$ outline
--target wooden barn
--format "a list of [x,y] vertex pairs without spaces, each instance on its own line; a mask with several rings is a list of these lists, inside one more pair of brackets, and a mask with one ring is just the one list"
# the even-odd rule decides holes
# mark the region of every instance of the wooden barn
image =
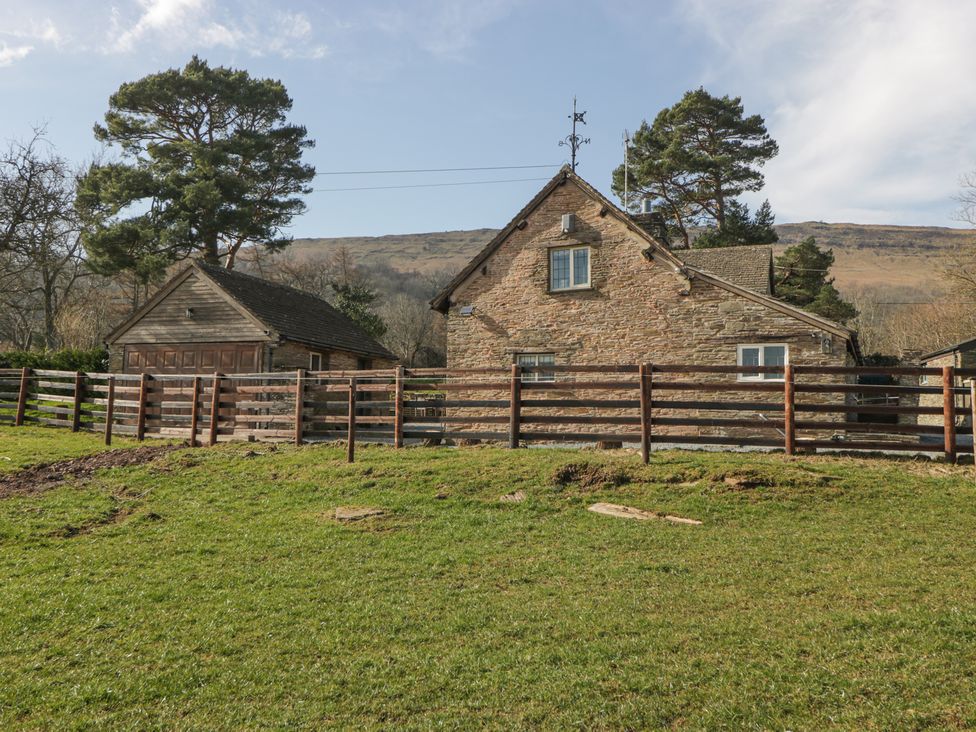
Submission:
[[312,370],[385,368],[394,365],[397,357],[324,300],[296,289],[195,260],[166,284],[153,298],[112,332],[106,339],[112,371],[158,373],[240,373],[306,369]]

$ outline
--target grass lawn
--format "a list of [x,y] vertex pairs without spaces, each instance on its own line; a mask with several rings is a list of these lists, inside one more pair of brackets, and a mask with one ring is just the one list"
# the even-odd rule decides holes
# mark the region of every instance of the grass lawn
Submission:
[[[0,427],[0,474],[16,470],[34,464],[51,462],[68,459],[90,454],[105,449],[101,438],[89,432],[73,433],[66,429],[22,428]],[[134,447],[142,444],[133,439],[114,436],[112,448]]]
[[[170,452],[153,464],[102,471],[88,481],[0,500],[0,728],[236,729],[270,727],[524,728],[939,729],[976,726],[976,497],[972,469],[906,461],[661,452],[645,468],[634,453],[584,451],[365,447],[348,466],[340,447],[241,444]],[[18,465],[102,449],[97,438],[54,429],[0,428],[0,452]],[[703,527],[623,520],[589,513],[584,508],[599,499],[703,520]],[[336,524],[331,513],[339,506],[379,506],[387,515],[351,524]],[[570,463],[585,463],[593,479],[556,478]],[[528,496],[523,503],[499,503],[498,496],[518,489]]]

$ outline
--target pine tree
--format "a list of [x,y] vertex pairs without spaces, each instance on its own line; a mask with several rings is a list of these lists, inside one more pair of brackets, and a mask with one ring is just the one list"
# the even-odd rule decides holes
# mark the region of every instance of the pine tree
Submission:
[[768,199],[757,210],[754,216],[750,216],[749,206],[736,201],[730,202],[724,228],[710,227],[696,238],[693,244],[693,248],[712,248],[760,244],[770,244],[779,240],[774,227],[774,217]]
[[[716,97],[700,88],[686,93],[680,102],[661,111],[651,125],[644,121],[633,138],[634,146],[630,153],[630,190],[638,195],[650,198],[656,211],[662,214],[670,230],[689,247],[693,227],[711,225],[724,232],[736,197],[745,192],[761,190],[764,180],[759,168],[778,153],[778,145],[769,135],[762,117],[758,115],[745,116],[740,97]],[[613,190],[619,195],[624,189],[624,168],[621,164],[613,173]]]
[[196,255],[232,269],[238,250],[246,243],[259,243],[273,250],[286,246],[292,240],[282,230],[306,208],[300,196],[309,192],[315,168],[301,162],[302,152],[313,145],[304,128],[285,121],[293,103],[281,81],[253,78],[245,71],[211,66],[196,56],[182,69],[172,69],[123,84],[110,98],[104,125],[95,125],[96,139],[119,148],[122,161],[92,165],[80,181],[76,206],[84,222],[83,241],[93,267],[106,274],[128,269],[145,277],[175,261]]
[[776,259],[777,272],[775,290],[778,298],[826,318],[843,323],[856,317],[857,312],[853,305],[843,300],[833,284],[834,280],[828,274],[834,263],[834,255],[831,249],[823,250],[818,247],[814,238],[810,237],[799,244],[790,247]]
[[334,294],[334,307],[356,323],[368,334],[377,339],[382,337],[386,332],[387,328],[382,318],[372,310],[372,306],[379,296],[367,285],[363,283],[351,283],[334,280],[331,284]]

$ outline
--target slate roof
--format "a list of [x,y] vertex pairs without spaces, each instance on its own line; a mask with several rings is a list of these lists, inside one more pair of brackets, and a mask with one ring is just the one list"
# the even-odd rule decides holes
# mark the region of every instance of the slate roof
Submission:
[[773,295],[772,261],[772,247],[765,245],[754,245],[723,248],[672,250],[674,254],[686,264],[709,273],[745,288],[766,295]]
[[285,339],[316,347],[345,350],[360,354],[396,360],[398,358],[361,329],[358,325],[320,298],[288,286],[275,283],[253,276],[194,260],[195,266],[256,317]]
[[976,338],[972,338],[955,344],[933,352],[924,355],[920,357],[920,362],[924,363],[940,356],[954,352],[971,350],[976,348]]

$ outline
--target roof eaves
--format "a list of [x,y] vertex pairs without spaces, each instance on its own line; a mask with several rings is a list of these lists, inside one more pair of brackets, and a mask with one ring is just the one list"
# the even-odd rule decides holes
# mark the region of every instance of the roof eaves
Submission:
[[156,293],[145,303],[125,320],[106,335],[103,341],[107,344],[111,344],[143,318],[188,277],[194,269],[192,263],[175,275]]
[[324,350],[335,351],[343,351],[363,356],[378,357],[396,361],[400,358],[377,342],[376,348],[357,348],[317,342],[312,339],[297,337],[285,337],[283,340],[302,344],[314,348],[320,348]]
[[925,362],[934,358],[957,351],[966,350],[970,347],[976,346],[976,338],[972,338],[954,344],[933,352],[925,354],[920,357],[920,362]]
[[809,312],[778,299],[740,286],[712,274],[689,265],[687,269],[692,272],[695,278],[700,278],[722,288],[758,303],[762,304],[840,337],[850,340],[856,336],[855,331],[840,324]]
[[603,207],[630,230],[649,245],[646,253],[674,269],[676,273],[684,274],[684,265],[668,248],[631,220],[629,216],[597,190],[574,172],[568,165],[564,165],[553,179],[549,181],[471,261],[437,296],[430,301],[431,307],[445,314],[449,308],[449,296],[490,256],[494,253],[522,221],[534,211],[557,186],[573,181],[589,196]]
[[431,307],[439,312],[446,313],[449,306],[449,297],[490,255],[494,253],[529,214],[542,203],[552,190],[566,182],[571,171],[565,164],[556,175],[520,210],[502,230],[487,244],[475,256],[430,302]]

